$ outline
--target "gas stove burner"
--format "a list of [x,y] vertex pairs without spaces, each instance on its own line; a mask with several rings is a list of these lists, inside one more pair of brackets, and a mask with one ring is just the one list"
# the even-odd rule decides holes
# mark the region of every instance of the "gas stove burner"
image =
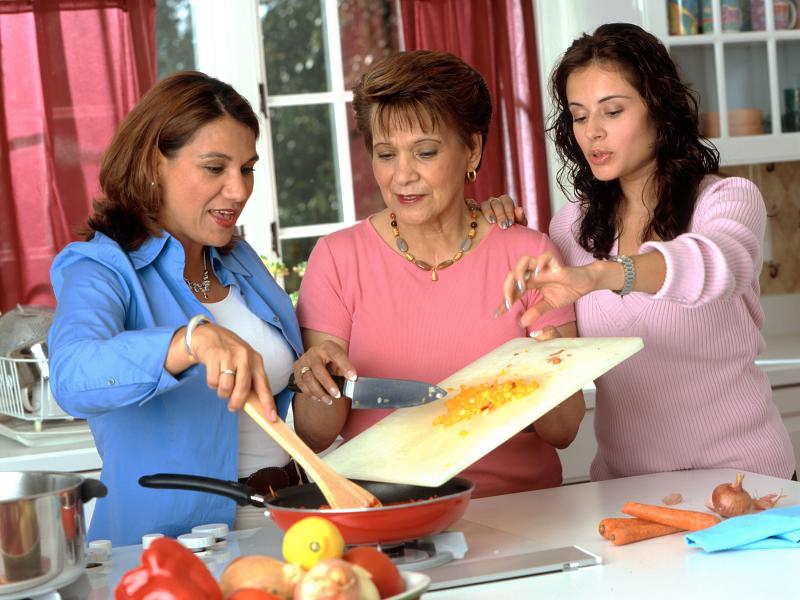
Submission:
[[410,541],[391,545],[378,545],[378,549],[391,558],[396,565],[408,565],[429,559],[435,556],[437,552],[435,545],[431,541],[417,540]]
[[465,556],[467,549],[466,538],[462,532],[444,532],[429,537],[392,544],[384,545],[378,544],[376,548],[388,555],[400,570],[409,570],[418,571],[433,568],[450,562],[455,559],[461,559]]

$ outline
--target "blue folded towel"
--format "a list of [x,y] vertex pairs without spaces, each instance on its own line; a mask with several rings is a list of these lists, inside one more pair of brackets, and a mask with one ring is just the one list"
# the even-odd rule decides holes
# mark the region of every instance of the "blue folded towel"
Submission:
[[699,547],[709,553],[722,550],[745,549],[800,548],[800,506],[789,506],[727,519],[712,527],[687,534],[685,538],[688,545]]

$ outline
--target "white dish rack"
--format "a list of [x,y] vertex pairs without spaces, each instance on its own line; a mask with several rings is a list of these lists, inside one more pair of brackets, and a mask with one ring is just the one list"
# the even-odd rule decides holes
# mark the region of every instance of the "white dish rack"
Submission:
[[75,419],[63,411],[54,399],[49,386],[49,371],[47,359],[38,358],[0,357],[0,414],[12,419],[0,419],[0,435],[10,437],[27,446],[70,443],[92,438],[86,421]]

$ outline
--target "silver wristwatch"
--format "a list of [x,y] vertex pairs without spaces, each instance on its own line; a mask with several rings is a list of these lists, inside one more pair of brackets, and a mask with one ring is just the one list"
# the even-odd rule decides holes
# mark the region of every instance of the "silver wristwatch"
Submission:
[[624,281],[622,289],[618,290],[611,290],[621,296],[625,296],[633,291],[635,277],[635,270],[633,261],[629,256],[621,255],[616,256],[609,256],[608,260],[622,265],[624,270]]

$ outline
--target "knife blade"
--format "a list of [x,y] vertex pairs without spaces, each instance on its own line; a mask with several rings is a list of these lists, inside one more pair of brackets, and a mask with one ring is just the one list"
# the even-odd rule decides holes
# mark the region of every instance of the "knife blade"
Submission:
[[[359,377],[354,381],[348,380],[341,376],[331,376],[343,395],[352,399],[352,408],[360,409],[383,408],[403,408],[417,406],[445,397],[448,393],[444,389],[429,383],[412,380],[381,378]],[[289,390],[297,392],[301,391],[297,385],[292,373],[287,386]]]

